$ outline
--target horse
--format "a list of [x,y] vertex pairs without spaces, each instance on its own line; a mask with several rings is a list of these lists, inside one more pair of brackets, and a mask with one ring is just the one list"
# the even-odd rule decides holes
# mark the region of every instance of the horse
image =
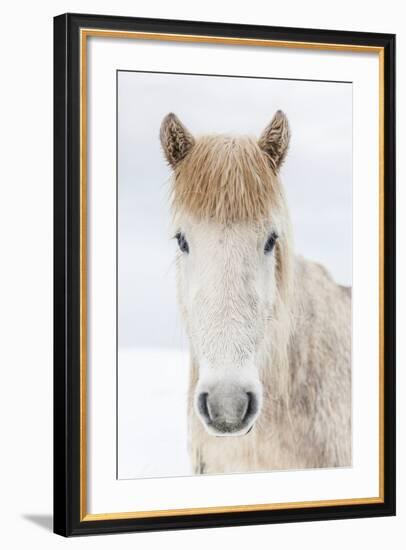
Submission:
[[288,150],[291,132],[287,116],[278,110],[259,138],[243,135],[211,135],[193,136],[174,113],[170,113],[163,119],[160,130],[160,142],[171,172],[170,207],[179,250],[176,259],[177,296],[190,347],[190,371],[188,397],[188,444],[193,472],[197,474],[217,474],[296,469],[350,467],[351,459],[351,288],[338,285],[323,266],[294,253],[292,229],[280,172]]

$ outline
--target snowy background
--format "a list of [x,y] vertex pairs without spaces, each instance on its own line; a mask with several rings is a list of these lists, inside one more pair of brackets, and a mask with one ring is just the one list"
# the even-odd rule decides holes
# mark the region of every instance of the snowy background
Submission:
[[177,311],[174,272],[175,241],[171,238],[168,205],[168,181],[170,173],[164,160],[159,141],[159,128],[164,115],[174,111],[193,134],[228,133],[260,135],[278,108],[284,110],[290,121],[292,136],[290,152],[281,172],[293,224],[296,251],[325,265],[340,284],[351,285],[352,261],[352,85],[347,83],[335,83],[119,72],[118,77],[118,442],[118,479],[183,475],[191,474],[187,451],[186,402],[188,367],[188,346]]

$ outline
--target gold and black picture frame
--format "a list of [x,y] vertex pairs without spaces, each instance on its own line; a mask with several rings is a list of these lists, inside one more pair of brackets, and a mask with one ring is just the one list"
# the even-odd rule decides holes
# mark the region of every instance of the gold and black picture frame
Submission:
[[54,533],[65,536],[384,516],[395,515],[395,35],[74,14],[64,14],[54,18]]

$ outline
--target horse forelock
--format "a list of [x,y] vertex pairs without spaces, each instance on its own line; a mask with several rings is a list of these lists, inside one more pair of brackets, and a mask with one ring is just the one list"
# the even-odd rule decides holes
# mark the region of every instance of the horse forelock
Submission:
[[189,153],[175,168],[172,189],[172,206],[175,212],[185,212],[197,219],[211,220],[221,223],[255,222],[266,219],[274,207],[279,209],[283,201],[279,181],[272,167],[271,159],[260,148],[256,140],[248,136],[234,137],[219,135],[198,138]]

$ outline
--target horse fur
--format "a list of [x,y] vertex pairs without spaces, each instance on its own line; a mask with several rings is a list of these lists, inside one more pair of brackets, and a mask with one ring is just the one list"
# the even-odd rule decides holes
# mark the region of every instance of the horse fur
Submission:
[[[172,113],[164,119],[161,129],[161,142],[167,159],[173,170],[171,195],[175,229],[181,229],[193,240],[190,258],[178,258],[178,297],[191,344],[191,361],[188,410],[189,422],[189,449],[195,473],[222,473],[351,466],[351,290],[335,283],[324,267],[294,254],[290,221],[279,173],[289,145],[290,131],[286,116],[279,110],[258,141],[251,137],[206,136],[195,138]],[[207,432],[196,412],[195,392],[202,376],[222,376],[222,370],[241,376],[252,376],[253,364],[262,389],[261,411],[249,434],[236,437],[215,437]],[[272,256],[265,265],[254,247],[272,228],[279,236]],[[196,289],[196,282],[189,288],[188,277],[197,272],[202,289]],[[258,291],[261,281],[256,272],[261,265],[268,280]],[[204,258],[197,258],[199,250]]]

